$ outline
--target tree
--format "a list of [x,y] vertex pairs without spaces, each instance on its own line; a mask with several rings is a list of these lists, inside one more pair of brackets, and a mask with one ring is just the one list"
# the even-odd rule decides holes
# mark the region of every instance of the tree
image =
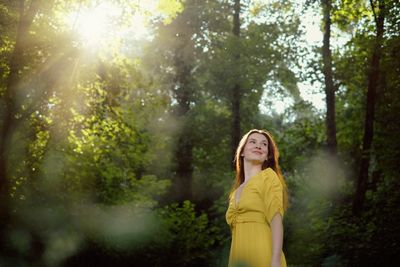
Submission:
[[10,177],[8,173],[8,163],[9,159],[8,157],[10,140],[17,123],[16,116],[19,111],[19,109],[17,97],[21,79],[20,74],[24,66],[25,59],[25,51],[28,46],[29,30],[35,16],[39,10],[40,4],[40,0],[32,0],[28,8],[26,9],[27,1],[21,0],[19,3],[18,10],[19,16],[15,42],[9,65],[9,71],[5,91],[3,97],[4,107],[3,121],[0,134],[0,222],[1,220],[0,236],[4,235],[5,228],[10,220],[9,216],[10,206]]
[[[205,33],[201,30],[205,23],[202,19],[203,13],[202,9],[207,4],[202,1],[193,0],[183,3],[180,11],[174,19],[167,23],[159,21],[158,25],[157,35],[150,48],[161,52],[157,56],[153,68],[156,72],[160,88],[170,96],[170,106],[168,112],[175,121],[177,126],[175,130],[173,141],[173,161],[171,164],[172,174],[174,181],[171,190],[171,200],[183,201],[192,199],[193,195],[192,189],[193,173],[193,152],[194,142],[193,138],[195,129],[192,124],[193,118],[193,114],[192,110],[198,100],[196,96],[197,83],[195,78],[201,52],[201,47],[198,45],[201,41]],[[151,57],[150,53],[146,58]]]
[[359,173],[356,182],[356,189],[353,204],[353,210],[354,214],[360,214],[361,210],[362,210],[369,176],[369,171],[371,156],[371,152],[374,133],[375,107],[376,100],[380,79],[380,65],[384,32],[385,10],[385,0],[378,0],[377,5],[371,0],[371,8],[374,15],[375,29],[375,37],[372,55],[369,68],[365,118],[364,125],[364,132],[362,148],[361,160],[359,168]]
[[[239,70],[238,61],[239,63],[240,54],[239,49],[235,48],[234,51],[232,63],[232,67],[235,70],[234,84],[232,89],[231,100],[232,126],[231,127],[231,136],[232,160],[235,156],[236,148],[239,143],[241,136],[241,122],[240,109],[241,103],[241,90],[240,79],[238,79]],[[233,23],[233,27],[232,31],[234,38],[234,40],[238,48],[240,45],[240,26],[241,28],[240,17],[241,5],[240,0],[234,0],[234,4]],[[234,167],[234,165],[231,166]]]
[[327,110],[326,113],[326,126],[327,144],[328,150],[333,156],[336,155],[337,146],[336,133],[335,108],[335,93],[336,89],[333,82],[332,63],[332,59],[330,47],[331,25],[331,13],[332,5],[331,0],[322,0],[323,14],[323,19],[324,31],[322,52],[323,64],[323,69],[325,85],[326,103]]

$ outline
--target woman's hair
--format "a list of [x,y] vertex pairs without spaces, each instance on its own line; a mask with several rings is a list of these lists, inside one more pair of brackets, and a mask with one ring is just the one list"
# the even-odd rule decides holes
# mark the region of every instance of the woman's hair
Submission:
[[268,152],[267,159],[263,162],[262,166],[262,170],[269,168],[273,169],[279,178],[282,184],[283,188],[283,201],[284,209],[286,209],[288,205],[288,198],[287,187],[283,176],[281,170],[279,163],[279,152],[277,147],[272,136],[269,132],[264,130],[252,129],[244,135],[240,141],[236,151],[234,162],[236,167],[236,174],[235,181],[232,188],[231,193],[236,189],[244,182],[245,178],[243,164],[243,158],[241,155],[250,135],[254,133],[258,133],[263,135],[267,138],[268,142]]

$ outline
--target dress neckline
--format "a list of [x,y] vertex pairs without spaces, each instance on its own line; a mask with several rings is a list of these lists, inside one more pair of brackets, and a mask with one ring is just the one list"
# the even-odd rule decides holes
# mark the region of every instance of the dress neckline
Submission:
[[[242,183],[239,187],[235,189],[234,194],[234,202],[235,208],[238,208],[242,194],[244,190],[253,179],[265,170],[261,170],[261,171],[254,175],[246,182]],[[242,187],[241,191],[239,195],[237,194],[240,187]]]

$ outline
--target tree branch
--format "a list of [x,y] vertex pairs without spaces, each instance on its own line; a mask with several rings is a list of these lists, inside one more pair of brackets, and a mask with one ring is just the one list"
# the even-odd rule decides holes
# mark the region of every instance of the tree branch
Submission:
[[374,17],[375,23],[378,24],[378,20],[377,15],[375,11],[375,7],[376,7],[373,1],[374,0],[370,0],[370,3]]

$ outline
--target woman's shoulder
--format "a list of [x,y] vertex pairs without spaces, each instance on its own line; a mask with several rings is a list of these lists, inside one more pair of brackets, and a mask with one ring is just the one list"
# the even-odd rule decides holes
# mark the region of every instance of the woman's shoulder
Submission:
[[267,168],[261,171],[261,179],[260,179],[264,185],[271,186],[277,186],[281,185],[281,182],[276,172],[271,168]]
[[264,180],[269,180],[267,179],[274,180],[278,179],[279,182],[279,178],[277,174],[272,168],[269,167],[261,171],[261,175]]

